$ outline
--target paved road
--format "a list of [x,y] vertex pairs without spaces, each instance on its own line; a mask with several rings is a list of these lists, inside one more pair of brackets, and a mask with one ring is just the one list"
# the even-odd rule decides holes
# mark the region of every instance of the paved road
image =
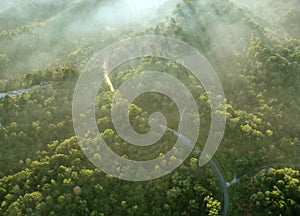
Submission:
[[[223,197],[223,201],[222,216],[226,216],[227,214],[229,202],[229,198],[227,188],[227,183],[224,178],[223,175],[218,167],[213,160],[211,160],[207,163],[210,165],[214,172],[218,180],[220,188],[221,188]],[[179,126],[179,131],[177,131],[171,128],[167,127],[168,129],[169,130],[173,132],[178,138],[183,140],[186,144],[194,147],[190,141],[187,137],[180,133],[180,124]],[[197,154],[197,155],[201,155],[203,151],[199,151]]]

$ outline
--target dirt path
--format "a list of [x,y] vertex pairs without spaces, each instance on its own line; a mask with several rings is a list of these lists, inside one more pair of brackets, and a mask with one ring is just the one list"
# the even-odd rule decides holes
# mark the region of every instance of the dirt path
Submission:
[[103,66],[104,72],[104,76],[105,80],[109,86],[110,89],[113,93],[115,90],[115,89],[108,75],[106,62],[104,62]]

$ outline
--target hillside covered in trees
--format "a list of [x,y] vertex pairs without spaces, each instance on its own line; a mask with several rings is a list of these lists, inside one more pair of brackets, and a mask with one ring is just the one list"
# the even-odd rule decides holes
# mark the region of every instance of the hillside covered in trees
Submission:
[[[155,0],[151,1],[123,0],[11,0],[0,4],[0,147],[0,215],[202,215],[255,215],[260,216],[271,215],[300,216],[300,15],[300,2],[296,0],[231,1],[219,0]],[[99,51],[121,40],[145,35],[157,35],[175,38],[188,44],[201,52],[219,76],[226,99],[226,127],[220,146],[209,164],[199,166],[199,158],[207,139],[211,125],[211,114],[220,110],[212,110],[210,96],[194,74],[178,62],[155,56],[145,56],[124,62],[107,75],[98,91],[95,102],[95,118],[99,133],[108,146],[121,157],[138,161],[150,160],[166,154],[179,139],[189,140],[189,134],[180,134],[182,114],[172,98],[157,92],[145,92],[128,105],[128,116],[131,126],[137,133],[145,134],[151,130],[150,119],[151,113],[160,112],[166,117],[167,126],[163,135],[155,144],[148,146],[136,146],[122,138],[115,128],[112,116],[113,101],[123,83],[146,71],[160,71],[179,80],[193,96],[200,116],[200,130],[192,152],[179,167],[163,177],[146,181],[128,181],[117,178],[96,167],[86,155],[74,130],[72,111],[73,96],[79,77],[87,72],[87,65]],[[171,157],[169,161],[165,161],[154,168],[158,172],[179,158]],[[105,154],[93,152],[91,157],[95,160],[107,158]],[[88,133],[84,138],[87,143],[93,145],[94,141]],[[193,115],[186,114],[190,122],[194,122]],[[82,122],[87,117],[82,113]],[[174,92],[179,90],[168,86]]]

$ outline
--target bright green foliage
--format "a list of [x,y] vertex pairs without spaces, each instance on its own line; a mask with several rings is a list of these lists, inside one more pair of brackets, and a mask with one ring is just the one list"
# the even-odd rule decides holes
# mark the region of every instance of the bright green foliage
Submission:
[[257,192],[250,197],[251,202],[253,211],[258,215],[287,215],[291,216],[300,214],[300,172],[291,168],[277,169],[270,168],[270,169],[262,171],[258,176],[256,176],[253,183]]
[[[210,194],[218,192],[208,190],[209,186],[203,187],[199,180],[206,172],[206,177],[211,176],[204,170],[196,167],[192,168],[187,165],[182,166],[177,172],[157,180],[145,182],[128,182],[112,178],[90,164],[80,149],[75,137],[73,137],[61,143],[55,142],[49,145],[47,151],[39,152],[38,160],[32,161],[23,170],[12,175],[5,177],[0,180],[1,201],[0,215],[12,215],[16,214],[29,215],[35,214],[39,215],[51,208],[51,214],[59,215],[62,211],[67,215],[91,215],[103,213],[110,215],[191,215],[197,214],[198,215],[217,215],[220,211],[220,202]],[[83,192],[79,194],[75,194],[73,190],[78,184]]]
[[[199,168],[197,152],[203,149],[211,124],[210,92],[205,92],[204,87],[190,71],[178,62],[151,56],[127,61],[108,74],[116,90],[127,80],[143,71],[161,71],[177,78],[187,87],[196,101],[201,118],[199,136],[194,151],[178,169],[164,177],[146,182],[129,182],[120,180],[102,172],[89,162],[77,143],[72,123],[72,102],[75,83],[81,73],[86,73],[84,68],[93,55],[114,42],[132,36],[151,34],[170,36],[186,42],[201,52],[215,69],[223,86],[227,101],[226,108],[227,124],[222,142],[214,158],[223,172],[225,180],[230,181],[236,177],[244,177],[229,187],[230,207],[228,215],[300,215],[299,180],[299,165],[300,129],[300,77],[299,0],[231,1],[212,0],[208,1],[186,0],[166,0],[156,14],[146,25],[140,25],[138,20],[114,27],[123,17],[105,9],[112,7],[120,9],[119,0],[111,1],[106,0],[26,1],[16,0],[14,4],[0,12],[0,175],[0,215],[195,215],[221,215],[223,204],[219,187],[211,169],[207,166]],[[146,148],[139,147],[126,142],[116,133],[111,118],[112,101],[116,93],[104,82],[100,87],[95,104],[96,122],[100,133],[110,148],[122,157],[134,160],[150,160],[166,153],[178,139],[170,129],[158,142]],[[170,128],[177,129],[180,113],[171,98],[156,92],[148,92],[139,96],[130,104],[128,113],[131,125],[136,132],[144,134],[149,131],[149,114],[159,111],[163,113]],[[104,159],[105,155],[99,151],[91,154],[95,160]],[[164,169],[168,162],[164,161],[155,167],[156,172]],[[86,142],[92,145],[96,142],[86,134]],[[116,17],[113,22],[106,21],[109,16]],[[132,11],[124,8],[126,15],[132,15]],[[24,89],[23,93],[14,93],[10,91]],[[186,114],[192,122],[193,116]],[[172,161],[179,160],[173,156]],[[86,114],[79,116],[84,119]]]

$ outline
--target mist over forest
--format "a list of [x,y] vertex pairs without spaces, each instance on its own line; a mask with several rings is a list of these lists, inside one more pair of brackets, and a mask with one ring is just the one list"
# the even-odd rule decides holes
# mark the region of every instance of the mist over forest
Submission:
[[[0,215],[207,215],[211,216],[224,215],[280,215],[291,216],[300,215],[300,43],[300,0],[294,0],[123,0],[0,0],[0,147]],[[208,92],[196,75],[180,62],[156,56],[146,56],[126,61],[115,68],[109,74],[110,65],[127,46],[119,47],[98,67],[100,76],[105,80],[99,87],[93,109],[98,133],[110,149],[122,158],[137,161],[146,161],[161,157],[165,159],[151,170],[141,168],[132,171],[132,176],[141,172],[146,180],[163,170],[167,170],[173,163],[181,163],[176,169],[161,177],[145,181],[126,181],[96,167],[94,162],[101,161],[123,177],[132,167],[124,167],[113,160],[99,147],[89,131],[81,137],[76,133],[75,125],[79,122],[83,125],[89,120],[90,109],[74,118],[74,100],[77,91],[84,92],[94,84],[78,90],[78,83],[87,73],[100,52],[120,41],[146,35],[168,37],[184,42],[200,52],[216,73],[224,92],[224,107],[213,108],[213,98],[223,98],[213,92]],[[124,100],[114,101],[122,85],[136,76],[141,76],[146,71],[160,71],[178,80],[192,95],[200,120],[200,125],[193,113],[182,111],[170,96],[157,92],[147,92],[140,95],[131,102]],[[129,126],[123,125],[121,120],[120,127],[133,129],[136,133],[144,135],[152,130],[151,115],[159,111],[166,118],[166,125],[159,125],[158,130],[165,129],[162,137],[152,145],[140,146],[130,142],[119,134],[112,116],[114,107],[128,107]],[[209,136],[214,116],[226,116],[225,130],[220,146],[206,166],[199,166],[199,160]],[[174,146],[177,140],[187,146],[195,139],[195,144],[190,155],[183,161],[176,156],[166,157],[171,149],[181,152]],[[196,122],[199,126],[198,137],[192,137],[192,131],[182,130],[184,119],[191,125]],[[161,85],[180,96],[181,90],[166,82]],[[145,87],[140,84],[132,87],[133,93]],[[155,86],[159,80],[149,79],[147,85]],[[85,146],[96,146],[91,152]],[[82,97],[82,108],[87,100]],[[137,48],[145,45],[137,44]],[[176,50],[175,46],[168,50]]]
[[[61,64],[61,60],[66,58],[74,49],[82,44],[95,46],[99,49],[104,48],[109,39],[111,43],[119,37],[116,35],[132,31],[141,26],[147,24],[150,19],[154,16],[156,9],[162,2],[160,1],[152,1],[146,4],[139,1],[124,1],[119,2],[113,1],[45,1],[34,1],[30,2],[22,1],[14,1],[6,3],[6,9],[1,12],[1,46],[8,59],[12,56],[15,61],[9,65],[9,73],[17,73],[34,68],[43,68],[55,65]],[[18,53],[12,48],[19,46]],[[14,32],[20,32],[15,36]]]

